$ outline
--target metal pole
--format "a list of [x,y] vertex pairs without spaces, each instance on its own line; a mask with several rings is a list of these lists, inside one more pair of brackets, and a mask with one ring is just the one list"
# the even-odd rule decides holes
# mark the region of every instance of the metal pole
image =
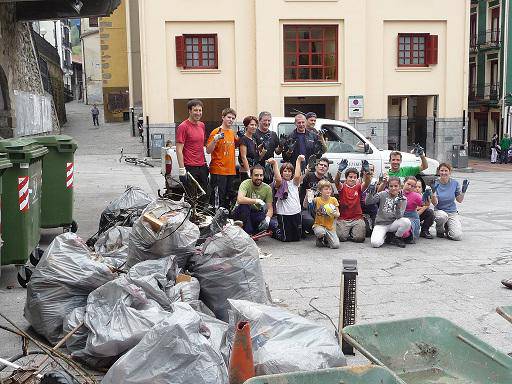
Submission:
[[130,109],[131,115],[132,131],[132,137],[135,137],[135,122],[134,109],[132,106]]
[[146,143],[147,153],[147,157],[150,157],[150,141],[149,124],[149,116],[146,116]]
[[[503,55],[504,59],[503,64],[503,77],[501,87],[502,85],[502,94],[501,103],[502,101],[501,109],[502,125],[505,125],[505,111],[506,113],[505,103],[507,91],[508,53],[508,43],[509,39],[508,34],[510,20],[509,19],[509,8],[510,0],[507,0],[505,3],[504,24],[503,45]],[[503,131],[504,132],[510,133],[509,131],[508,122],[507,125]]]

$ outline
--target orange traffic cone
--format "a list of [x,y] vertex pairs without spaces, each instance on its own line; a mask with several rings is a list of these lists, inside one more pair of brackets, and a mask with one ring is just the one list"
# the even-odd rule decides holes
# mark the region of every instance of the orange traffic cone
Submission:
[[247,380],[255,376],[255,372],[252,349],[252,343],[250,333],[250,324],[246,321],[241,321],[237,324],[230,358],[229,371],[229,384],[242,384]]

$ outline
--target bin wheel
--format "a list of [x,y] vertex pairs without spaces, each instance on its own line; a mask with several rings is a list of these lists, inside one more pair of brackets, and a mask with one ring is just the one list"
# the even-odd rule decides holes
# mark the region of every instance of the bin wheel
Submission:
[[30,255],[29,260],[30,258],[30,262],[33,266],[37,266],[44,252],[40,247],[36,247],[32,253]]
[[78,227],[77,222],[73,220],[71,224],[71,228],[70,229],[72,233],[76,233],[78,229]]
[[51,371],[49,372],[44,374],[42,378],[41,379],[40,384],[73,384],[74,382],[73,378],[70,377],[67,373],[59,371]]
[[29,281],[32,275],[32,271],[26,266],[22,266],[21,270],[19,271],[17,275],[18,283],[24,288],[26,288]]

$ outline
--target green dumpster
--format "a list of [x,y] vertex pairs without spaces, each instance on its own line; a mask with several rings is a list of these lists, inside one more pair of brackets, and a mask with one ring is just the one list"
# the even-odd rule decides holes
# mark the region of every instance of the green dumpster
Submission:
[[248,380],[243,384],[342,384],[403,384],[403,381],[386,368],[369,365],[357,366],[327,369],[305,372],[297,372],[269,375],[255,377]]
[[[0,153],[0,208],[1,206],[2,185],[1,178],[6,169],[12,167],[12,164],[8,158],[8,155],[4,153]],[[3,242],[1,230],[2,230],[1,223],[1,214],[0,217],[0,249],[1,251],[2,244]]]
[[75,233],[77,228],[76,224],[73,220],[73,187],[74,165],[74,155],[77,145],[71,136],[64,135],[50,135],[46,136],[34,137],[36,142],[48,148],[49,153],[43,158],[43,175],[42,192],[41,215],[41,228],[53,228],[62,227],[67,230],[71,229]]
[[501,352],[447,320],[439,317],[424,317],[420,318],[348,326],[343,329],[343,338],[357,349],[372,362],[390,369],[406,383],[422,384],[439,383],[468,384],[497,384],[512,383],[512,358]]
[[38,245],[40,237],[40,216],[42,169],[42,158],[49,150],[30,139],[6,139],[0,141],[0,152],[6,152],[13,166],[5,170],[2,179],[2,205],[1,209],[3,245],[1,249],[0,258],[1,265],[18,264],[24,264],[30,255]]

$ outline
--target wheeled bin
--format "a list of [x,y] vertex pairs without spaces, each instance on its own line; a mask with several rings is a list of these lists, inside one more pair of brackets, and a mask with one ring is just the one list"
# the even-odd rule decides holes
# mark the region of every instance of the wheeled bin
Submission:
[[37,143],[46,147],[49,152],[43,159],[42,164],[43,181],[42,186],[41,219],[41,228],[54,228],[63,227],[64,231],[69,231],[76,232],[77,228],[76,222],[73,219],[73,192],[74,170],[74,154],[77,148],[77,144],[72,137],[65,135],[47,135],[33,138]]
[[363,366],[356,366],[326,369],[322,369],[314,371],[302,372],[295,372],[254,377],[246,381],[245,384],[341,384],[339,383],[348,384],[403,384],[405,383],[401,380],[389,370],[383,367],[368,365]]
[[12,164],[12,168],[7,168],[2,177],[2,204],[1,209],[3,246],[0,255],[1,265],[18,264],[24,264],[38,245],[40,237],[40,219],[42,172],[42,158],[47,154],[48,150],[31,139],[6,139],[0,141],[0,152],[7,153],[8,157]]
[[388,368],[401,378],[405,383],[424,384],[438,383],[469,384],[497,384],[512,383],[512,358],[501,352],[447,320],[439,317],[424,317],[420,318],[346,326],[343,330],[343,338],[357,349],[372,362]]
[[[12,164],[8,158],[8,155],[4,153],[0,153],[0,208],[1,206],[2,185],[1,178],[6,169],[12,167]],[[3,242],[2,236],[1,215],[0,218],[0,255],[1,253],[1,249]]]

